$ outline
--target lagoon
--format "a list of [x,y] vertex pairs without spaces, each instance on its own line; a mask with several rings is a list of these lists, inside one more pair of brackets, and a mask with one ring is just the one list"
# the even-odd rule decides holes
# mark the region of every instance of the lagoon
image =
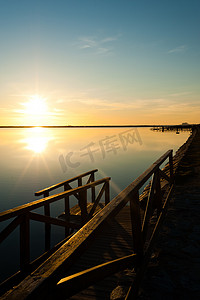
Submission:
[[[1,198],[0,205],[0,212],[37,199],[33,194],[38,190],[96,168],[99,170],[96,179],[109,176],[111,177],[111,199],[135,179],[166,151],[172,148],[174,152],[187,140],[190,132],[181,132],[177,135],[175,131],[166,132],[154,131],[149,128],[46,128],[35,127],[37,128],[7,129],[9,128],[0,129],[1,172],[0,177]],[[19,264],[19,249],[18,228],[9,238],[0,245],[0,261],[1,268],[5,270],[1,275],[1,280],[6,278],[11,273],[17,271]],[[33,222],[31,224],[31,257],[35,258],[43,252],[44,242],[44,225]],[[61,240],[64,236],[64,230],[53,226],[52,231],[52,245]],[[63,206],[56,203],[51,205],[51,216],[57,216],[62,212]],[[1,224],[0,229],[4,227],[5,224]]]
[[111,176],[113,184],[111,191],[112,198],[120,190],[124,188],[139,175],[162,154],[169,149],[173,149],[174,153],[182,143],[184,143],[189,135],[189,132],[182,132],[178,135],[174,132],[163,132],[153,131],[148,128],[68,128],[57,129],[35,127],[37,128],[15,129],[0,129],[1,177],[0,176],[1,193],[0,212],[7,209],[35,200],[34,192],[43,188],[85,172],[97,168],[99,171],[98,179],[107,176]]

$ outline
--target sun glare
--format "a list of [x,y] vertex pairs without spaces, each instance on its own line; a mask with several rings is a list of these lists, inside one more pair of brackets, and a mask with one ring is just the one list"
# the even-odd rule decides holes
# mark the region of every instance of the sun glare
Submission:
[[20,111],[23,113],[24,124],[27,125],[40,126],[48,124],[50,115],[49,115],[47,103],[47,99],[39,95],[34,95],[30,96],[28,101],[22,104],[24,107],[24,109]]
[[31,96],[30,101],[24,104],[26,108],[26,113],[30,115],[45,115],[47,112],[47,108],[46,99],[38,95],[33,95],[35,96]]
[[47,144],[47,140],[44,140],[44,138],[38,137],[32,137],[28,139],[27,140],[27,149],[30,150],[31,150],[36,153],[40,153],[44,151],[46,148]]
[[33,128],[29,129],[29,133],[27,138],[22,141],[26,143],[26,149],[33,151],[35,153],[42,153],[47,147],[50,138],[47,134],[47,132],[44,128],[38,127]]

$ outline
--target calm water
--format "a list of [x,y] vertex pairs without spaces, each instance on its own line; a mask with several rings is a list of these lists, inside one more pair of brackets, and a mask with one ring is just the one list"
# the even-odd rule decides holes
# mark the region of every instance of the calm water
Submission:
[[[174,132],[159,132],[153,131],[148,128],[84,128],[69,128],[55,129],[31,128],[29,129],[0,129],[0,149],[1,153],[0,162],[1,166],[0,183],[1,192],[0,211],[6,210],[37,199],[34,195],[34,192],[43,188],[90,170],[97,168],[99,171],[96,180],[109,175],[112,179],[111,197],[113,197],[136,178],[164,153],[170,149],[177,150],[180,145],[184,143],[189,135],[189,132],[181,132],[179,135]],[[19,247],[18,229],[16,229],[10,237],[0,245],[0,253],[5,255],[0,255],[1,276],[1,280],[18,269],[19,261]],[[34,258],[43,252],[44,240],[43,224],[31,222],[31,257]],[[52,234],[52,243],[55,243],[64,237],[64,231],[59,228],[53,227]],[[62,212],[63,208],[62,203],[52,204],[52,216],[55,216]],[[1,230],[5,224],[1,224]]]

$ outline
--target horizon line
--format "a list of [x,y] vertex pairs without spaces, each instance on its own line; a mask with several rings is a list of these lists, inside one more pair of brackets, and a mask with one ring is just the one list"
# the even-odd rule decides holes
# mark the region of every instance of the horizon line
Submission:
[[187,127],[200,126],[200,124],[195,124],[184,123],[180,124],[155,124],[148,124],[132,125],[134,124],[124,125],[0,125],[0,128],[35,128],[39,127],[46,128],[94,128],[113,127],[178,127]]

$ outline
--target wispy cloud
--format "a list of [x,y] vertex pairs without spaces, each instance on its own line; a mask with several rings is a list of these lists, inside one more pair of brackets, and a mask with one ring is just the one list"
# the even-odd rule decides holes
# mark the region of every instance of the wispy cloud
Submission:
[[101,116],[105,116],[103,115],[108,112],[112,115],[116,114],[118,117],[120,113],[122,117],[123,116],[129,116],[131,112],[134,114],[139,113],[137,114],[147,115],[150,117],[153,115],[163,115],[161,116],[172,115],[191,114],[200,111],[200,106],[198,101],[194,99],[192,101],[191,97],[186,97],[192,93],[188,92],[177,91],[177,93],[172,93],[159,98],[132,98],[126,99],[120,98],[116,99],[112,99],[109,97],[103,96],[95,97],[93,94],[94,91],[90,92],[86,92],[78,93],[64,99],[66,110],[72,114],[76,115],[85,114],[85,112],[92,115],[97,113]]
[[102,38],[97,37],[99,36],[94,36],[90,37],[87,36],[79,38],[78,45],[79,48],[81,49],[92,50],[94,54],[103,55],[113,54],[113,47],[112,43],[116,41],[119,38],[115,36],[110,36]]
[[161,114],[159,115],[168,114],[193,113],[195,109],[195,112],[200,111],[199,103],[195,101],[186,101],[182,102],[178,101],[174,101],[174,99],[167,98],[145,99],[135,99],[132,101],[119,101],[121,102],[113,101],[109,101],[105,99],[96,99],[77,99],[77,101],[81,107],[87,107],[87,110],[94,110],[100,113],[105,111],[116,112],[118,111],[125,114],[131,111],[135,113],[136,112],[142,112],[143,114],[147,114],[151,115],[152,113]]
[[[64,110],[52,109],[54,110],[43,113],[44,116],[60,116],[64,115]],[[12,112],[18,115],[27,115],[26,111],[22,109],[13,109]]]
[[179,93],[175,93],[168,95],[171,97],[179,97],[186,96],[191,94],[191,92],[177,92]]
[[169,50],[168,53],[168,54],[177,53],[182,53],[186,51],[187,47],[186,45],[183,45],[179,46]]
[[55,101],[57,104],[61,104],[65,102],[63,99],[59,99]]
[[124,99],[120,101],[112,101],[107,99],[95,98],[86,98],[88,97],[82,98],[76,97],[76,98],[65,100],[69,102],[70,102],[70,106],[72,110],[74,106],[76,109],[78,104],[79,110],[81,107],[87,109],[93,109],[99,111],[122,111],[126,112],[131,110],[135,110],[148,109],[151,107],[165,107],[166,105],[166,100],[164,99],[135,99],[132,101],[124,101]]

